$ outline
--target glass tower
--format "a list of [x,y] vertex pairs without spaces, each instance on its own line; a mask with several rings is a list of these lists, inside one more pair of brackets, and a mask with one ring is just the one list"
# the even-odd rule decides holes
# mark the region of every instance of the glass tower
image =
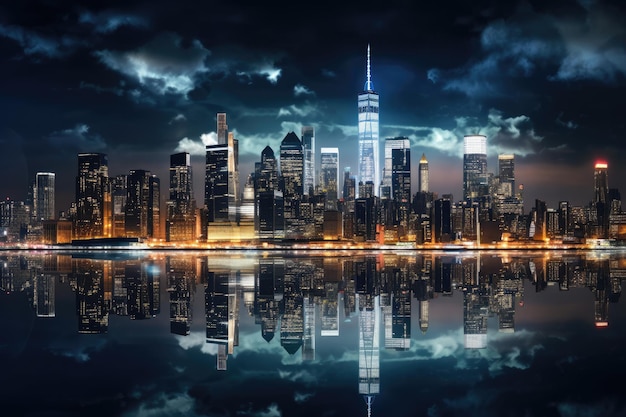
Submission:
[[315,190],[315,138],[314,127],[310,126],[303,126],[301,131],[302,143],[304,154],[304,194],[310,194],[311,190]]
[[55,174],[48,172],[38,172],[36,175],[34,191],[34,215],[37,221],[48,220],[53,220],[55,217]]
[[464,140],[463,173],[463,200],[472,200],[483,196],[488,195],[488,176],[487,169],[486,136],[482,135],[465,135]]
[[419,186],[419,192],[423,192],[425,193],[429,191],[429,168],[428,161],[425,156],[425,154],[423,154],[419,162],[419,182],[418,180]]
[[183,152],[170,155],[170,166],[169,171],[170,177],[169,196],[167,204],[166,241],[189,241],[195,239],[195,201],[193,193],[192,174],[192,170],[189,153]]
[[78,156],[78,174],[76,178],[76,204],[75,227],[74,235],[78,238],[88,238],[109,236],[110,232],[110,220],[107,229],[106,203],[110,203],[110,195],[108,192],[108,159],[106,154],[98,153],[80,153]]
[[326,208],[330,210],[335,210],[338,198],[339,168],[339,149],[335,147],[333,148],[326,147],[321,148],[320,157],[320,177],[322,189],[326,194]]
[[359,143],[358,164],[358,181],[363,183],[372,182],[374,186],[374,191],[377,196],[380,183],[379,138],[379,95],[374,91],[373,82],[371,81],[370,60],[370,47],[368,44],[367,55],[367,76],[363,91],[358,96],[358,139]]

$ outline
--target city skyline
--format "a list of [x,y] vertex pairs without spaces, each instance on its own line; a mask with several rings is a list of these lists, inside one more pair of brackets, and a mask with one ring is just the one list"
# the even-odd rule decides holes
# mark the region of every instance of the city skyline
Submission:
[[[347,165],[356,173],[358,147],[357,96],[366,80],[366,49],[371,45],[371,76],[380,98],[380,142],[389,137],[409,137],[414,168],[424,153],[429,162],[430,191],[462,197],[462,146],[464,134],[485,134],[489,172],[496,172],[498,154],[516,155],[516,184],[524,184],[526,197],[544,200],[552,208],[562,199],[581,206],[594,199],[593,166],[598,159],[609,163],[609,187],[623,190],[626,173],[621,161],[625,132],[619,105],[625,93],[624,6],[613,1],[568,1],[464,4],[411,6],[380,5],[364,11],[345,6],[288,9],[247,8],[234,3],[203,9],[195,3],[180,3],[174,8],[165,3],[109,3],[88,8],[72,3],[59,6],[38,2],[26,9],[19,5],[3,5],[0,17],[0,48],[3,53],[0,140],[3,144],[2,175],[12,177],[0,189],[3,198],[23,200],[37,171],[56,173],[57,211],[65,209],[73,199],[76,153],[101,151],[109,156],[111,175],[126,174],[131,170],[147,170],[163,181],[168,178],[168,156],[185,150],[192,154],[196,196],[201,196],[205,146],[217,140],[216,113],[228,113],[228,126],[239,142],[241,182],[245,180],[266,145],[276,151],[289,130],[299,135],[304,125],[315,128],[315,148],[338,146],[342,171]],[[414,193],[418,172],[412,170]]]

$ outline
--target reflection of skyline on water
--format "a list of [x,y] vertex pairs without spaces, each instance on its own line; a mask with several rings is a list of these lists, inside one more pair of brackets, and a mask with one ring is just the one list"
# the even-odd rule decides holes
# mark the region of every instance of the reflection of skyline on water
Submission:
[[[162,326],[153,330],[175,335],[180,346],[187,350],[197,345],[198,330],[203,328],[202,350],[215,357],[214,370],[232,372],[230,358],[241,360],[265,343],[269,352],[280,346],[284,363],[307,365],[328,361],[327,355],[318,355],[318,350],[336,349],[345,359],[359,366],[352,372],[353,389],[365,399],[366,407],[375,407],[377,397],[385,394],[385,386],[394,382],[381,374],[381,362],[424,358],[424,352],[451,348],[445,341],[450,335],[435,335],[427,342],[429,333],[440,332],[438,321],[455,320],[463,325],[457,337],[468,358],[486,357],[489,343],[502,343],[501,335],[514,335],[516,331],[516,313],[533,308],[524,302],[529,292],[589,290],[588,305],[579,307],[590,312],[595,327],[611,327],[610,305],[619,303],[622,277],[626,276],[626,260],[614,253],[492,254],[488,253],[366,254],[350,256],[260,256],[245,254],[213,256],[145,252],[141,255],[99,259],[61,253],[29,254],[5,254],[0,261],[0,283],[5,297],[21,293],[30,305],[37,320],[55,320],[61,288],[70,288],[75,303],[76,333],[108,335],[121,325],[120,319],[147,322],[163,318],[168,320],[168,330]],[[454,310],[460,317],[453,317],[438,307],[461,296],[462,307]],[[516,359],[510,357],[501,359],[501,366],[516,367]],[[251,346],[251,337],[259,338]]]

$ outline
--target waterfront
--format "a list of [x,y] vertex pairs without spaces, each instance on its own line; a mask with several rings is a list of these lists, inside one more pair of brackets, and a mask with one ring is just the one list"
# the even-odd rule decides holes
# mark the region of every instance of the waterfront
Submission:
[[4,360],[0,389],[8,415],[131,416],[224,416],[367,415],[369,402],[371,415],[484,416],[619,416],[626,412],[619,383],[610,383],[626,371],[623,349],[626,345],[626,311],[621,296],[622,279],[626,276],[626,252],[617,249],[597,251],[277,251],[28,251],[3,252],[0,257],[0,351]]

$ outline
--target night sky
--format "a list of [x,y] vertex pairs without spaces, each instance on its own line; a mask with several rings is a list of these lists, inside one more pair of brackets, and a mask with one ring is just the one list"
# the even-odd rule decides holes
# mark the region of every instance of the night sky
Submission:
[[498,153],[515,153],[517,184],[523,184],[527,209],[537,197],[555,208],[560,199],[583,206],[593,198],[593,165],[598,159],[609,163],[609,186],[626,194],[626,129],[623,112],[626,89],[626,8],[621,1],[496,1],[384,2],[361,4],[323,1],[248,7],[237,2],[155,1],[91,1],[87,6],[74,2],[8,2],[0,7],[0,171],[0,196],[25,200],[29,182],[39,170],[57,173],[57,210],[66,210],[73,199],[78,152],[103,152],[109,155],[110,175],[126,174],[131,169],[147,169],[160,177],[162,195],[167,194],[169,154],[182,151],[192,152],[197,200],[203,202],[204,146],[215,142],[216,112],[227,112],[229,128],[239,140],[242,184],[267,144],[277,152],[281,141],[290,130],[300,135],[301,125],[315,126],[317,146],[339,146],[341,167],[357,172],[357,96],[366,82],[366,46],[370,43],[373,86],[380,95],[380,138],[407,136],[411,139],[414,180],[413,192],[417,192],[417,164],[423,152],[430,163],[431,192],[462,198],[462,135],[480,133],[488,137],[488,172],[496,172]]

